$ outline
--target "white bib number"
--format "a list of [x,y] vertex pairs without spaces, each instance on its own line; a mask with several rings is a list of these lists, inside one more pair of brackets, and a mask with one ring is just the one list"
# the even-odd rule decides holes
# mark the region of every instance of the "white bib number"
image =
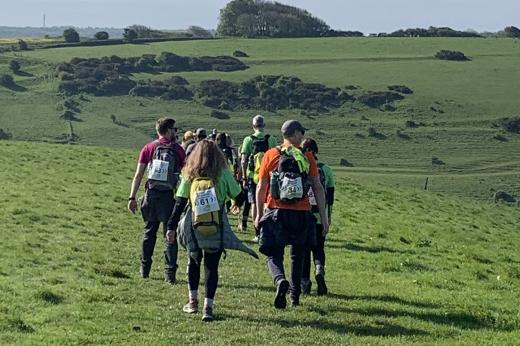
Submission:
[[313,188],[309,189],[308,193],[309,201],[312,206],[316,206],[317,204],[317,203],[313,190],[311,189]]
[[293,178],[283,177],[280,189],[280,197],[284,199],[297,199],[302,198],[303,194],[303,186],[301,177]]
[[154,159],[149,167],[148,175],[148,179],[159,181],[167,181],[168,175],[169,162],[167,161],[160,160],[156,159]]
[[215,188],[214,187],[205,190],[197,191],[194,203],[194,214],[197,216],[205,214],[216,211],[220,209],[216,194]]

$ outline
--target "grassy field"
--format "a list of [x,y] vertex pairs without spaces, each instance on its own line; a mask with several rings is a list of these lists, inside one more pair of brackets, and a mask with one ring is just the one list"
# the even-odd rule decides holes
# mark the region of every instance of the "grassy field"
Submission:
[[[217,323],[205,324],[197,317],[180,312],[187,296],[187,286],[183,275],[186,261],[184,251],[180,251],[180,283],[171,287],[162,281],[161,247],[158,243],[151,279],[143,281],[137,273],[142,221],[126,211],[126,199],[135,163],[135,150],[9,141],[2,141],[0,218],[3,224],[3,239],[0,245],[0,339],[3,345],[142,344],[251,344],[422,345],[517,345],[520,341],[520,310],[517,303],[520,272],[518,210],[471,199],[403,188],[398,189],[340,174],[332,231],[327,242],[327,277],[331,293],[328,297],[305,296],[300,307],[277,312],[272,306],[274,291],[264,260],[257,261],[233,251],[221,262],[220,285],[216,299]],[[240,235],[247,241],[252,233]]]
[[[495,190],[504,190],[520,196],[520,164],[520,135],[507,133],[493,125],[498,118],[519,115],[520,44],[514,39],[458,39],[444,38],[418,39],[382,38],[329,38],[325,39],[287,39],[265,40],[232,39],[189,42],[174,42],[98,47],[86,47],[40,50],[0,54],[0,73],[8,72],[8,63],[13,57],[21,61],[23,74],[14,76],[19,88],[12,90],[0,86],[0,128],[7,130],[18,140],[64,142],[70,131],[69,123],[60,120],[62,98],[56,93],[58,82],[54,75],[55,65],[75,57],[130,56],[168,51],[191,56],[214,55],[229,55],[237,49],[247,52],[250,57],[243,60],[252,68],[238,73],[202,72],[179,73],[195,85],[205,79],[221,78],[232,81],[242,81],[261,74],[295,75],[308,82],[317,82],[336,87],[356,84],[366,90],[385,90],[388,85],[403,84],[414,90],[414,94],[397,104],[394,113],[368,108],[356,102],[330,112],[314,115],[303,115],[294,110],[272,113],[255,110],[232,112],[230,120],[219,120],[209,117],[210,109],[195,102],[178,101],[172,102],[149,98],[127,97],[88,97],[88,101],[81,101],[80,122],[72,123],[77,143],[94,145],[137,149],[150,138],[154,121],[159,115],[172,114],[184,130],[202,126],[230,132],[239,142],[248,132],[251,115],[262,112],[268,116],[268,128],[276,134],[282,122],[288,118],[299,118],[310,129],[309,134],[317,139],[322,148],[322,159],[336,166],[342,157],[354,164],[356,169],[350,170],[353,176],[408,187],[421,187],[427,177],[433,178],[432,191],[449,192],[488,200]],[[473,60],[465,63],[434,60],[433,55],[440,49],[461,50]],[[171,73],[135,74],[134,79],[163,79],[171,77]],[[386,139],[375,139],[367,136],[369,126],[385,134]],[[414,129],[405,128],[406,120],[412,120],[423,125]],[[431,164],[432,157],[438,157],[446,165],[436,166]],[[408,135],[410,139],[403,139],[396,134],[399,129]],[[505,142],[494,139],[499,134],[505,137]]]

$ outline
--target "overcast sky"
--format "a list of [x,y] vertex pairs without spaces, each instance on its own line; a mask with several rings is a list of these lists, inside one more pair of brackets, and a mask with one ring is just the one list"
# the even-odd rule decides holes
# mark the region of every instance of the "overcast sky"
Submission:
[[[520,0],[349,0],[278,0],[280,2],[306,9],[314,15],[324,20],[334,29],[359,30],[365,33],[388,32],[403,28],[437,26],[448,26],[458,30],[473,29],[480,31],[496,31],[510,25],[520,26]],[[42,26],[44,12],[47,19],[47,26],[56,26],[71,25],[79,27],[123,27],[133,24],[141,24],[160,29],[184,29],[191,25],[196,25],[211,29],[217,26],[219,11],[230,0],[2,0],[0,11],[0,26]]]

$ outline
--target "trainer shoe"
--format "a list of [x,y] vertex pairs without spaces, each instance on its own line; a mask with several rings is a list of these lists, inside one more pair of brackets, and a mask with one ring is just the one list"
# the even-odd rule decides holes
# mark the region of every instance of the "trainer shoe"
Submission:
[[202,321],[209,322],[213,321],[214,319],[213,310],[214,309],[207,306],[205,306],[203,310]]
[[176,280],[176,270],[171,270],[167,269],[166,271],[165,269],[165,282],[172,284],[172,285],[175,284]]
[[291,296],[291,304],[294,308],[295,307],[300,305],[300,302],[299,297]]
[[258,236],[255,236],[252,240],[253,242],[258,243],[259,239]]
[[285,309],[287,305],[286,296],[287,293],[289,288],[289,283],[287,280],[283,279],[278,281],[276,294],[274,302],[274,307],[278,309]]
[[325,279],[323,274],[320,273],[315,275],[315,277],[317,285],[317,295],[319,296],[326,295],[328,292],[327,285],[326,287]]
[[185,304],[183,308],[183,312],[191,314],[199,312],[198,311],[198,300],[191,300],[186,304]]

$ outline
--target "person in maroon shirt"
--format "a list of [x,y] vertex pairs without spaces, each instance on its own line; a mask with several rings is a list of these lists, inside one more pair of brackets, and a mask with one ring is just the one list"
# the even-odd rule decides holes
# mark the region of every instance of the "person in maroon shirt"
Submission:
[[175,120],[170,118],[159,118],[156,123],[156,130],[159,138],[147,144],[142,148],[140,153],[128,200],[128,210],[135,214],[137,207],[136,195],[146,170],[148,170],[147,179],[145,186],[145,193],[141,201],[140,208],[145,225],[142,245],[140,273],[143,278],[148,278],[152,264],[152,259],[160,223],[163,223],[163,237],[165,245],[164,257],[165,265],[165,281],[173,284],[176,279],[178,244],[167,241],[164,237],[166,233],[166,224],[173,210],[175,189],[179,173],[184,164],[186,156],[181,146],[175,142],[176,134]]

